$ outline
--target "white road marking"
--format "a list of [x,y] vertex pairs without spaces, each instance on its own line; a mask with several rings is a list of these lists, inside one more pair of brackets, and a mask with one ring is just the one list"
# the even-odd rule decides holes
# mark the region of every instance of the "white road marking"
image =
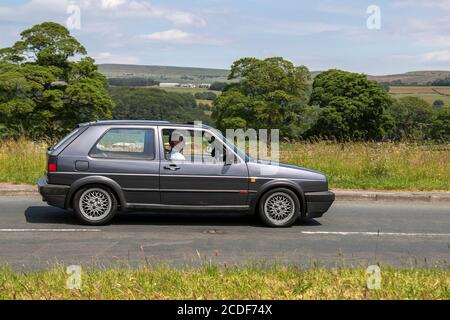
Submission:
[[318,231],[301,231],[302,234],[335,235],[341,235],[345,236],[350,235],[356,235],[377,236],[377,235],[384,236],[390,236],[421,237],[450,237],[450,234],[434,233],[402,233],[380,232],[338,232]]
[[0,232],[99,232],[102,230],[98,229],[0,229]]

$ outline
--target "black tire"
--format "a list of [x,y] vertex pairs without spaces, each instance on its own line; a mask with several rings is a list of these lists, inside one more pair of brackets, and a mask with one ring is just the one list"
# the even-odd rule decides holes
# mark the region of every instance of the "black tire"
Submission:
[[[117,212],[118,208],[117,200],[113,192],[107,187],[100,185],[89,185],[81,188],[75,193],[72,205],[77,217],[82,223],[90,225],[104,225],[111,221]],[[85,202],[92,198],[93,203],[88,203],[85,208],[80,201],[83,196]]]
[[[259,215],[264,224],[270,227],[276,227],[283,228],[292,226],[299,217],[300,215],[301,204],[296,194],[292,191],[286,188],[277,188],[268,191],[259,199],[258,208]],[[275,215],[279,215],[279,219],[278,221]],[[286,218],[282,218],[285,214]]]

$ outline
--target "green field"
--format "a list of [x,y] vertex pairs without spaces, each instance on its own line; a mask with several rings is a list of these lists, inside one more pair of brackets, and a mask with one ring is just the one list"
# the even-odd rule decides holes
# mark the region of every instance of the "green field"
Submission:
[[305,270],[290,266],[276,266],[266,267],[256,266],[234,267],[220,267],[211,265],[195,269],[191,268],[177,269],[163,266],[157,267],[143,267],[139,269],[92,269],[81,273],[81,290],[70,290],[66,288],[67,275],[63,268],[37,272],[15,272],[8,268],[0,269],[1,288],[0,299],[163,299],[191,299],[195,300],[210,299],[266,299],[270,300],[277,299],[425,299],[450,299],[450,269],[407,269],[381,268],[381,288],[376,290],[368,290],[366,270],[361,268],[350,269],[346,268],[331,269],[313,268]]
[[450,106],[450,87],[423,86],[390,86],[390,93],[394,98],[398,99],[404,97],[418,97],[423,99],[432,105],[436,100],[443,100],[446,106]]
[[222,93],[220,91],[216,91],[210,90],[203,88],[185,88],[177,87],[169,88],[165,88],[155,87],[169,92],[188,93],[192,94],[194,95],[195,93],[208,92],[212,92],[218,95]]
[[433,105],[434,101],[438,100],[442,100],[444,102],[445,106],[450,106],[450,96],[444,96],[437,94],[393,94],[392,96],[397,99],[399,99],[403,97],[418,97],[428,102],[429,104]]
[[[405,190],[430,191],[435,190],[450,191],[450,144],[444,145],[434,145],[407,143],[353,143],[318,142],[314,143],[302,143],[282,144],[280,152],[281,161],[296,165],[318,170],[326,173],[329,179],[331,188],[356,189]],[[42,143],[35,143],[25,140],[2,142],[0,146],[0,182],[35,184],[39,177],[44,174],[46,163],[46,145]]]

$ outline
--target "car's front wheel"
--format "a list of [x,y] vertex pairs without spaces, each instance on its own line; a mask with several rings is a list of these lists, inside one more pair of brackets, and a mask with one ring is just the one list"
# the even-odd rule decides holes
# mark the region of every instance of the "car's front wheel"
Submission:
[[269,191],[263,195],[259,202],[259,213],[262,220],[265,224],[271,227],[289,227],[296,221],[300,214],[300,203],[296,194],[291,190],[284,188],[278,188]]
[[108,188],[101,186],[88,186],[77,191],[74,197],[73,203],[73,207],[79,219],[86,224],[95,225],[102,225],[108,223],[113,218],[117,211],[117,201],[113,193]]

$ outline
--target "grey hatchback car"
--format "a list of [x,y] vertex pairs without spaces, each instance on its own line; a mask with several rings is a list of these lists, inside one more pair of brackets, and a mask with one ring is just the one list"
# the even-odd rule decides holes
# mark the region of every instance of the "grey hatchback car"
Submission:
[[[74,211],[82,222],[92,225],[107,224],[118,211],[145,210],[165,210],[242,211],[252,214],[258,214],[264,223],[271,227],[289,227],[298,219],[319,218],[327,211],[335,199],[335,195],[328,190],[327,176],[319,172],[290,165],[260,160],[254,160],[236,147],[215,129],[204,125],[174,124],[162,121],[97,121],[82,124],[48,151],[48,162],[47,175],[39,179],[38,186],[44,201],[53,206]],[[216,147],[211,151],[210,145],[212,141],[222,149]],[[193,157],[189,155],[191,150],[196,150]]]

